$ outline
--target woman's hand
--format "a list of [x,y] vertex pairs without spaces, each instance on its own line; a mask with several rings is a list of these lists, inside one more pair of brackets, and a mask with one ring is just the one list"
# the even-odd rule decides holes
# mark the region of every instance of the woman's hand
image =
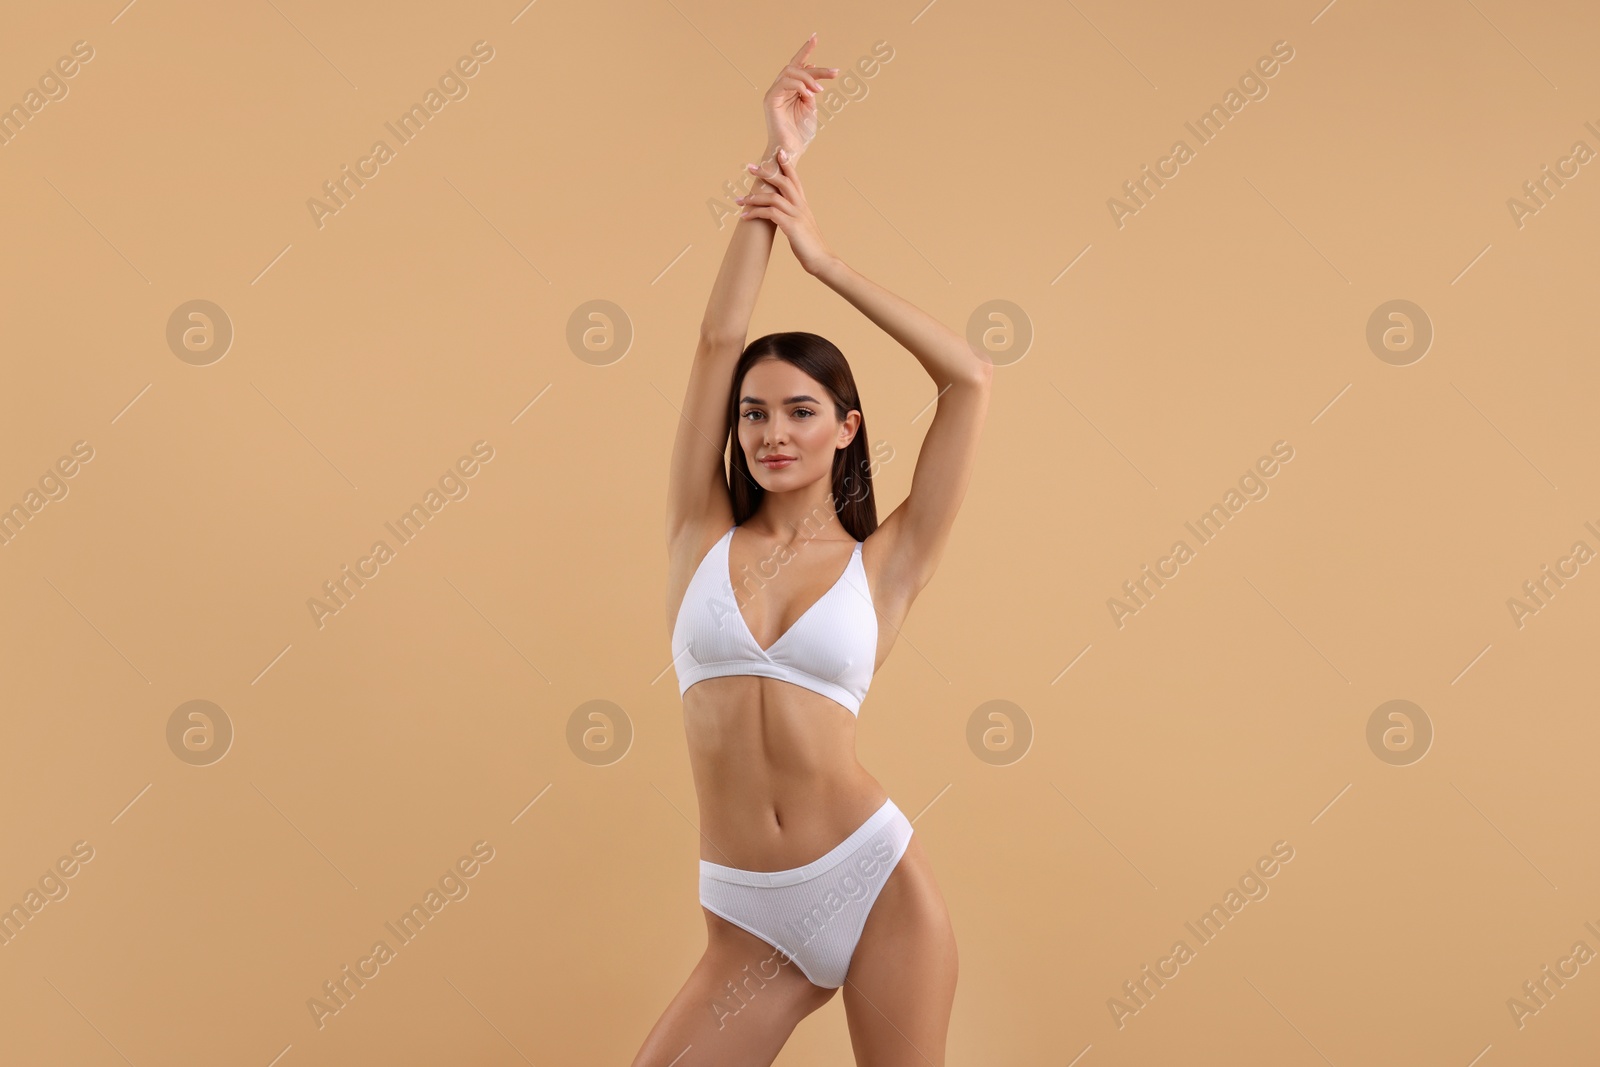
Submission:
[[839,68],[823,68],[807,66],[806,61],[817,42],[815,32],[778,75],[764,96],[764,111],[770,149],[783,148],[792,160],[804,152],[817,131],[817,109],[815,97],[822,89],[819,79],[836,77]]
[[775,157],[776,171],[770,175],[753,163],[748,166],[771,186],[735,199],[746,208],[740,218],[762,218],[773,222],[784,233],[795,256],[805,270],[814,275],[833,258],[833,254],[823,241],[801,185],[795,161],[784,149],[779,148]]

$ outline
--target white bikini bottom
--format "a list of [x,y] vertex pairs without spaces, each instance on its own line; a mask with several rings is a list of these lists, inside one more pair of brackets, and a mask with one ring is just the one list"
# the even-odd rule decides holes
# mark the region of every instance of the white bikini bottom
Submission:
[[796,868],[770,872],[749,871],[700,860],[700,903],[708,910],[770,944],[792,959],[811,983],[824,988],[841,987],[870,910],[909,843],[913,826],[891,799],[887,801],[843,841],[817,860]]

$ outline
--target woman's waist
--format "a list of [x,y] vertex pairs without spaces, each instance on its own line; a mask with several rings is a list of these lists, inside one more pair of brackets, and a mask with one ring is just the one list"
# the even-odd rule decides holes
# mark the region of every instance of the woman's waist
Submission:
[[810,775],[794,775],[758,765],[695,767],[700,816],[700,858],[725,866],[762,871],[783,870],[800,866],[822,855],[850,835],[889,798],[885,788],[852,757],[847,766],[829,768]]
[[888,796],[881,784],[861,765],[855,754],[855,716],[826,698],[785,685],[773,688],[729,686],[700,693],[701,698],[684,702],[686,740],[699,801],[702,860],[752,870],[779,870],[804,864],[845,838],[878,808]]

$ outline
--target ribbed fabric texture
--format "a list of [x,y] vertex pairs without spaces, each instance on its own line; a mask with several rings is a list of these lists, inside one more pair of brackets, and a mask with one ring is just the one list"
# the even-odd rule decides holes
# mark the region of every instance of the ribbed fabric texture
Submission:
[[679,680],[680,696],[699,680],[730,675],[754,675],[786,681],[831,698],[856,715],[870,685],[877,650],[878,622],[861,556],[862,541],[857,542],[843,574],[828,591],[765,651],[760,648],[740,613],[729,573],[729,550],[735,525],[707,551],[688,585],[674,627],[672,641],[673,663]]
[[790,957],[813,984],[827,989],[842,986],[868,915],[887,880],[910,843],[913,826],[892,800],[888,800],[847,838],[819,859],[800,867],[774,872],[754,872],[700,860],[700,903],[710,911],[767,942]]

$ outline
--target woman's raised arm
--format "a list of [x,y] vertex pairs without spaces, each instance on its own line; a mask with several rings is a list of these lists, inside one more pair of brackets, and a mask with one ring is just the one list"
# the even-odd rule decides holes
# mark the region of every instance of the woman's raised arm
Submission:
[[666,533],[670,552],[685,534],[695,539],[703,524],[710,521],[732,525],[724,462],[724,449],[729,435],[728,414],[733,371],[744,346],[748,326],[773,242],[773,226],[758,220],[740,220],[725,252],[700,329],[672,451],[666,511]]
[[938,391],[935,412],[919,452],[908,495],[877,527],[888,546],[887,583],[917,592],[929,582],[938,565],[969,483],[988,406],[993,372],[993,363],[976,355],[965,339],[926,312],[865,277],[836,257],[823,263],[813,274],[836,291],[909,351],[930,375]]
[[[724,464],[724,450],[729,434],[728,414],[733,370],[744,347],[752,314],[770,255],[776,227],[757,218],[737,221],[703,315],[670,464],[666,522],[666,533],[670,552],[685,534],[696,539],[705,524],[728,526],[732,520]],[[768,140],[757,175],[776,166],[771,162],[780,149],[789,158],[803,151],[816,130],[816,94],[821,88],[819,79],[834,77],[837,68],[813,68],[805,63],[816,43],[814,34],[782,69],[763,98]],[[751,191],[768,187],[759,175]]]

